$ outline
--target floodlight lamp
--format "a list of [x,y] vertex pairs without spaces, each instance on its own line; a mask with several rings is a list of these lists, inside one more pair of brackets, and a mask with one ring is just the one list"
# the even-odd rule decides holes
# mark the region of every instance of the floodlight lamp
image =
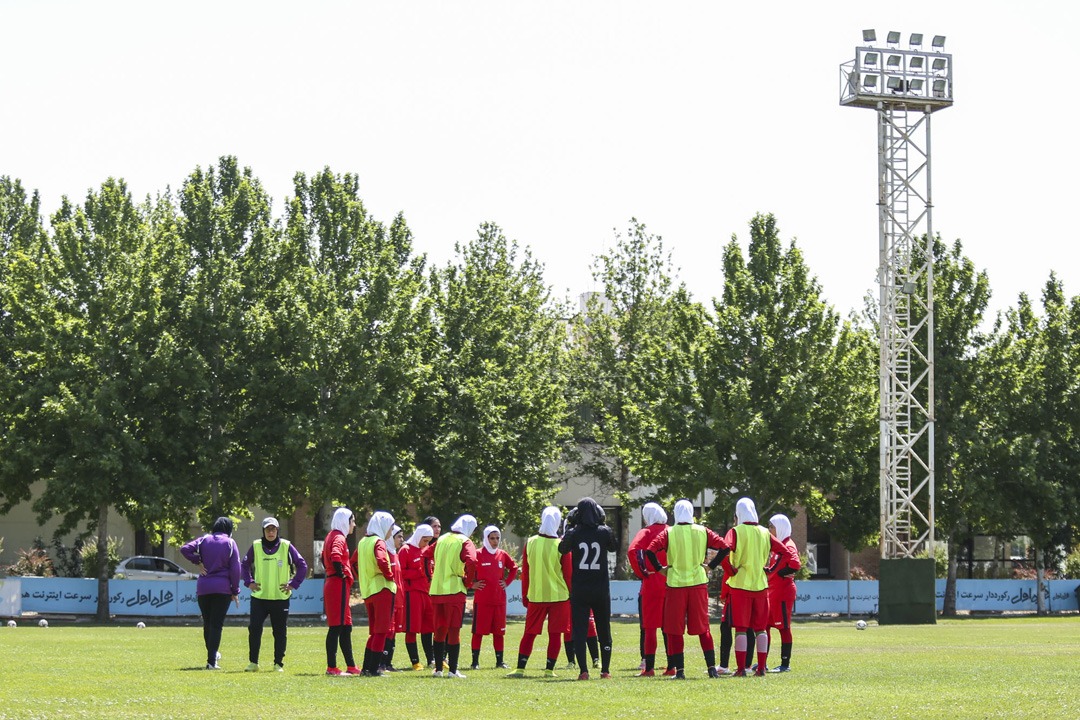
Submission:
[[912,47],[918,47],[922,45],[923,39],[923,33],[912,33],[909,40],[909,45]]
[[876,88],[878,81],[878,75],[874,74],[867,74],[863,76],[863,82],[862,84],[864,88]]
[[921,78],[916,78],[909,80],[908,84],[908,88],[910,92],[917,93],[922,93],[924,85],[924,80]]
[[891,68],[899,68],[901,61],[901,55],[889,55],[887,58],[887,66]]
[[932,49],[939,51],[943,49],[945,42],[945,36],[941,35],[935,35],[932,40]]
[[939,79],[934,81],[932,86],[933,92],[934,97],[942,98],[945,97],[946,83],[945,79]]
[[935,58],[932,63],[932,69],[937,72],[945,70],[947,63],[945,58]]
[[924,68],[925,60],[925,56],[912,56],[909,61],[909,67],[914,70],[921,70]]
[[887,34],[887,42],[890,44],[898,44],[900,41],[901,33],[898,31],[889,31]]
[[889,76],[887,79],[887,86],[889,90],[896,91],[901,91],[903,88],[903,82],[901,78],[897,76]]
[[867,29],[862,31],[863,41],[867,43],[871,43],[876,41],[876,31],[873,29]]
[[878,58],[878,53],[874,52],[864,54],[863,59],[864,65],[876,65]]

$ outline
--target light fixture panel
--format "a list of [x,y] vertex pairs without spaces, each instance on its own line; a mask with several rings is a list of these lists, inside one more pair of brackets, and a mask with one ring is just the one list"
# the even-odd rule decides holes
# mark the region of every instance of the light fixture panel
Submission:
[[867,29],[862,31],[863,41],[869,43],[876,42],[876,31],[873,29]]
[[887,42],[891,44],[895,44],[900,42],[901,33],[897,31],[889,31],[887,34]]

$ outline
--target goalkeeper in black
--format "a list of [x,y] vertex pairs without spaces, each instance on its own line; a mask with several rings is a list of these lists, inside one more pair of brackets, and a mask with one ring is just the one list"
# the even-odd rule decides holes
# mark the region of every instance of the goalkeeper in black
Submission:
[[601,679],[610,678],[610,663],[612,648],[610,621],[611,608],[608,565],[609,553],[618,551],[617,538],[611,528],[604,524],[605,513],[598,503],[589,496],[580,500],[567,516],[567,530],[558,547],[559,553],[572,553],[572,572],[570,598],[574,644],[578,667],[582,670],[578,680],[589,680],[586,662],[586,639],[588,634],[590,610],[593,615],[601,650]]

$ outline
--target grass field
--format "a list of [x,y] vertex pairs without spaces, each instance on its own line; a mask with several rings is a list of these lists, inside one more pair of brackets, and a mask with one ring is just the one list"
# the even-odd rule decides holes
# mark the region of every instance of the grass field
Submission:
[[[1080,718],[1080,618],[1074,615],[1048,618],[971,618],[943,621],[935,626],[876,626],[857,632],[850,620],[801,622],[794,628],[793,672],[761,678],[708,680],[696,641],[687,642],[687,681],[635,678],[638,662],[638,630],[632,622],[616,622],[612,680],[578,683],[573,671],[560,671],[556,679],[541,679],[543,639],[538,640],[526,680],[511,680],[495,668],[489,637],[480,659],[484,670],[468,672],[467,680],[435,680],[426,672],[403,672],[376,679],[324,677],[324,627],[300,623],[291,627],[285,674],[270,672],[272,641],[268,626],[263,641],[263,673],[243,673],[247,660],[246,627],[227,625],[222,646],[221,672],[203,671],[201,629],[198,625],[134,627],[134,622],[104,627],[56,622],[45,630],[25,621],[15,630],[0,626],[0,718],[318,718],[322,720],[357,717],[470,719],[533,718],[725,717],[766,718]],[[513,667],[522,624],[513,622],[508,629],[506,660]],[[361,660],[366,628],[356,627],[353,640]],[[469,663],[467,627],[461,661]],[[395,664],[406,666],[402,641]]]

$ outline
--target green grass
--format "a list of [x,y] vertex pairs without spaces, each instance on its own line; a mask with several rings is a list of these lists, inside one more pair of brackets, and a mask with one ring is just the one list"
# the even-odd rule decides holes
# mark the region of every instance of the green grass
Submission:
[[[17,629],[0,628],[0,718],[319,718],[365,717],[482,719],[575,717],[620,720],[631,717],[876,718],[1080,718],[1080,618],[1064,616],[1048,618],[969,618],[939,622],[936,626],[876,626],[859,633],[850,621],[818,621],[797,623],[791,673],[760,678],[707,680],[697,641],[687,638],[687,682],[637,678],[637,627],[631,622],[616,622],[612,680],[577,683],[573,671],[559,671],[558,679],[542,680],[544,638],[539,639],[525,680],[508,680],[494,665],[489,637],[480,659],[485,670],[469,672],[465,681],[434,680],[428,672],[403,672],[380,679],[324,677],[324,627],[297,623],[292,626],[285,674],[269,672],[272,640],[268,626],[263,639],[263,673],[243,673],[247,660],[246,627],[227,625],[222,646],[222,672],[201,671],[203,652],[200,627],[156,625],[137,631],[133,621],[103,627],[55,622],[46,630],[23,621]],[[513,667],[522,624],[513,622],[508,629],[506,660]],[[360,660],[367,628],[357,627],[353,637]],[[407,665],[402,641],[395,664]],[[461,660],[468,665],[468,627]]]

